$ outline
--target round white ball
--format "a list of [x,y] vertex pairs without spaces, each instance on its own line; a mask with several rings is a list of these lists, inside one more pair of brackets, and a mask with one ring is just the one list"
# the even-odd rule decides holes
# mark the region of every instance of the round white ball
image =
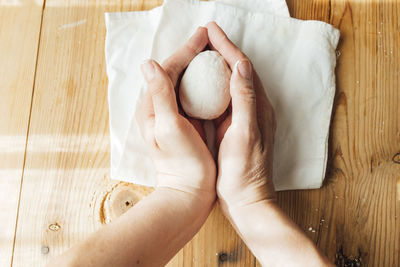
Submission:
[[180,102],[185,113],[191,117],[208,120],[214,119],[220,116],[228,107],[230,100],[230,83],[231,71],[224,59],[219,53],[215,51],[208,50],[198,54],[189,64],[181,80],[179,91]]

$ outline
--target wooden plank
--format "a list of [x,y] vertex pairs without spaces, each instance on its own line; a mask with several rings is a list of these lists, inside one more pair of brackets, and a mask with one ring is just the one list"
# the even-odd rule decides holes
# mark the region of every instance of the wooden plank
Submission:
[[241,239],[237,234],[229,222],[222,213],[218,204],[217,204],[204,225],[197,235],[193,239],[183,250],[184,262],[184,266],[233,266],[255,266],[255,258]]
[[24,159],[32,94],[36,64],[42,9],[42,1],[0,1],[0,112],[1,116],[0,123],[0,240],[0,266],[10,266],[12,257],[16,221]]
[[[15,245],[13,266],[44,266],[46,262],[95,230],[107,219],[107,203],[113,203],[112,193],[125,184],[109,180],[109,141],[107,95],[107,79],[105,71],[104,52],[105,27],[104,22],[104,11],[112,11],[146,9],[161,3],[157,1],[136,1],[114,2],[104,5],[104,1],[76,1],[60,2],[56,0],[48,0],[45,4],[33,103],[20,208]],[[142,189],[132,188],[132,192],[139,195]]]
[[324,21],[329,23],[330,14],[331,10],[331,0],[322,0],[318,1],[314,0],[286,0],[291,17],[300,19],[309,20],[311,19],[314,20]]
[[[278,192],[278,202],[282,209],[297,223],[299,227],[303,229],[312,240],[326,253],[329,252],[322,247],[326,244],[325,243],[321,244],[320,236],[329,229],[327,225],[331,216],[331,208],[325,203],[327,195],[331,195],[327,186],[325,185],[322,189],[316,190],[308,190],[292,191]],[[320,1],[310,0],[286,0],[291,17],[306,20],[318,20],[330,23],[331,1],[327,0]],[[261,267],[262,265],[257,261],[256,266]],[[332,251],[335,253],[336,249]]]
[[[400,152],[399,113],[399,33],[398,28],[399,4],[393,1],[382,2],[372,1],[367,2],[338,0],[332,1],[288,1],[292,16],[304,19],[317,19],[330,22],[341,30],[342,38],[339,48],[341,54],[337,70],[338,84],[331,130],[330,158],[326,184],[321,190],[286,192],[279,193],[280,205],[310,236],[331,260],[347,258],[361,260],[364,266],[400,266],[399,249],[400,232],[399,218],[400,184],[399,167],[393,155]],[[108,176],[109,153],[106,94],[106,80],[103,55],[104,37],[103,11],[108,10],[131,10],[146,9],[161,3],[156,1],[127,3],[102,6],[93,2],[73,1],[60,5],[58,1],[48,0],[45,11],[33,107],[14,258],[14,266],[41,266],[53,256],[58,254],[99,227],[108,218],[107,205],[112,205],[115,193],[123,187],[134,195],[139,197],[146,193],[145,189],[109,181]],[[216,209],[197,236],[171,262],[169,266],[253,266],[254,260],[220,213]],[[231,255],[241,255],[239,262],[228,261],[218,262],[219,252],[223,260]]]
[[[109,219],[107,211],[107,205],[120,184],[108,180],[109,151],[108,120],[106,96],[106,80],[103,55],[104,35],[103,13],[106,7],[93,5],[88,7],[74,3],[64,7],[57,6],[54,1],[47,1],[44,15],[42,36],[36,86],[32,113],[32,120],[27,153],[27,161],[23,186],[14,260],[14,266],[25,266],[28,260],[35,265],[43,265],[51,258],[85,237]],[[216,209],[198,236],[172,260],[170,266],[183,266],[196,260],[196,266],[212,266],[218,262],[217,252],[228,252],[228,261],[236,260],[238,267],[243,263],[253,263],[254,259],[217,209]],[[123,10],[146,9],[160,2],[146,2],[147,6],[123,6]],[[133,189],[133,194],[137,194],[137,189]],[[31,192],[41,192],[36,195]]]
[[399,246],[400,238],[399,198],[397,198],[400,178],[400,165],[395,163],[394,157],[400,150],[400,144],[399,73],[400,68],[399,53],[400,38],[398,21],[400,9],[400,3],[395,1],[298,1],[288,1],[292,16],[303,19],[319,19],[331,23],[340,29],[342,37],[339,46],[340,55],[337,68],[337,90],[332,119],[328,169],[325,186],[321,190],[288,192],[279,193],[279,202],[284,209],[308,234],[329,257],[341,267],[345,259],[354,263],[361,262],[363,266],[400,266]]

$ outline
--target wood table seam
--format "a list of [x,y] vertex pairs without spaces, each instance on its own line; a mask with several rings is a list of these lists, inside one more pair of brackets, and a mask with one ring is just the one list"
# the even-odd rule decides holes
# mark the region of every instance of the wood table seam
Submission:
[[31,120],[33,102],[34,94],[36,83],[37,70],[38,66],[39,54],[41,38],[43,21],[44,12],[46,1],[47,0],[43,0],[42,10],[41,15],[41,19],[39,31],[38,35],[39,35],[37,48],[36,51],[36,58],[32,87],[31,100],[28,120],[27,125],[26,138],[25,143],[24,154],[20,184],[19,194],[18,199],[17,211],[15,223],[13,243],[12,247],[11,260],[11,267],[13,266],[14,256],[15,245],[17,233],[18,222],[20,205],[22,192],[22,188],[25,168],[26,162],[27,149],[29,137],[30,124]]

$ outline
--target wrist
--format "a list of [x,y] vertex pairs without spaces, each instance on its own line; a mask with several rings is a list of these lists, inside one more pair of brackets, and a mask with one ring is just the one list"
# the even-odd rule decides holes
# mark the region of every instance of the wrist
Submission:
[[193,189],[187,190],[187,188],[181,188],[158,185],[154,193],[161,196],[167,200],[172,203],[176,203],[192,210],[205,209],[210,209],[214,204],[216,197],[215,189],[214,191],[198,189]]
[[225,174],[224,176],[221,175],[218,179],[217,189],[219,198],[225,204],[226,208],[234,209],[262,203],[267,204],[274,202],[276,202],[276,195],[274,187],[272,180],[264,176],[255,175],[250,178],[242,179],[237,177]]
[[263,192],[252,190],[243,189],[242,191],[237,194],[222,194],[220,189],[218,191],[218,195],[219,201],[221,205],[221,208],[225,215],[230,217],[232,213],[239,214],[244,212],[250,209],[254,209],[254,207],[260,207],[269,209],[276,205],[276,195],[273,190],[272,193],[266,194]]
[[229,219],[236,230],[253,253],[262,264],[266,266],[303,266],[307,263],[307,266],[331,266],[325,257],[305,234],[279,207],[275,199],[266,199],[264,200],[248,204],[243,206],[237,205],[228,207],[227,211]]
[[159,173],[157,177],[157,188],[164,188],[184,192],[189,196],[197,198],[211,198],[215,199],[216,195],[215,184],[215,173],[206,175],[199,175],[196,177],[188,177],[185,175],[173,175],[165,173]]
[[244,200],[240,201],[229,199],[223,199],[219,198],[220,205],[223,212],[226,217],[232,222],[233,224],[235,220],[244,216],[252,216],[253,213],[263,212],[271,210],[279,209],[276,198],[275,197],[271,198],[265,198],[253,201],[246,201]]

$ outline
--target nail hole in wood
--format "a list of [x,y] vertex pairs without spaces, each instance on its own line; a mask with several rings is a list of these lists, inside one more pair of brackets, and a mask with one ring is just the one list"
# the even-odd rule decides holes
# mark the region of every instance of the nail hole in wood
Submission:
[[49,252],[49,247],[47,246],[42,246],[41,249],[41,253],[44,254],[48,254]]
[[218,258],[219,262],[224,262],[228,260],[228,256],[227,253],[223,252],[219,252],[221,253],[218,253]]
[[393,156],[392,161],[397,164],[400,164],[400,152],[397,153]]
[[56,222],[57,223],[50,224],[48,228],[50,228],[48,229],[55,232],[60,230],[61,228],[61,226]]

